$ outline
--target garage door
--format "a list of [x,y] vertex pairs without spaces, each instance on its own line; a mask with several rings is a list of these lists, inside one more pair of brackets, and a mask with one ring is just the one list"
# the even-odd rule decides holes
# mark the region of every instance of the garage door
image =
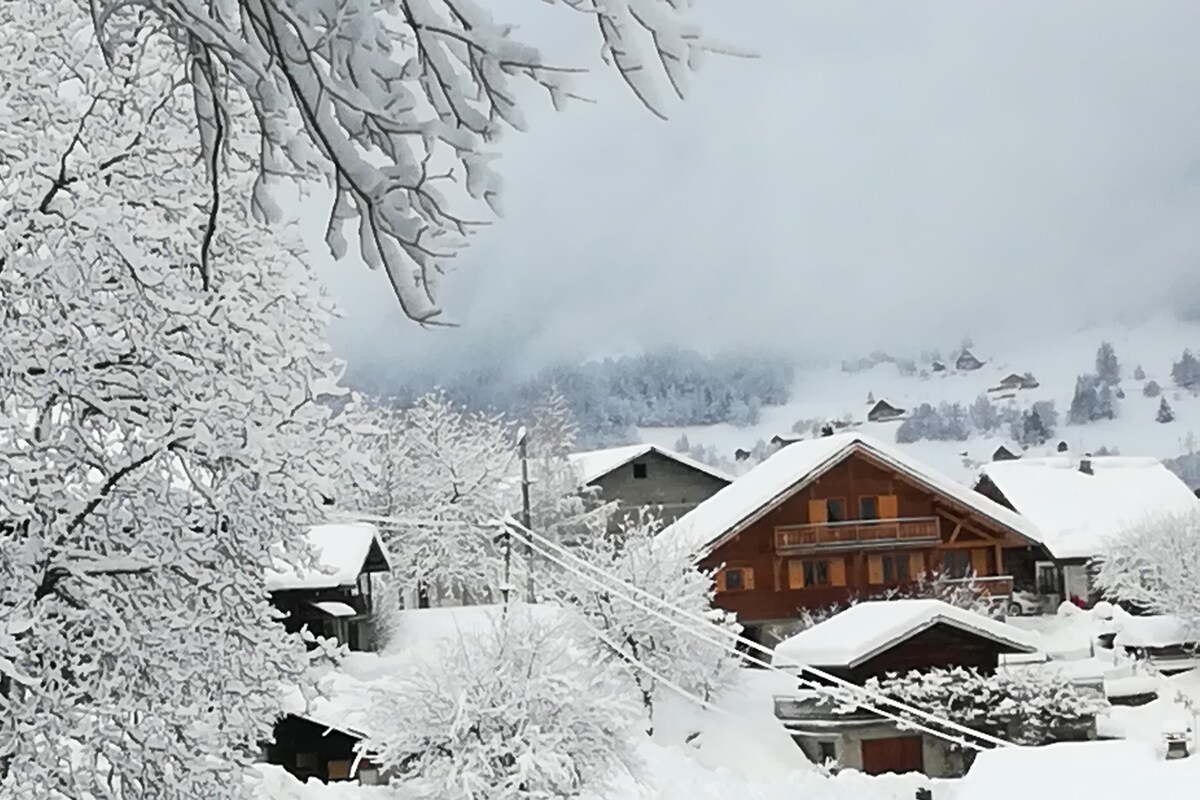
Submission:
[[918,736],[907,736],[867,740],[862,741],[863,772],[874,775],[889,773],[923,772],[922,738]]

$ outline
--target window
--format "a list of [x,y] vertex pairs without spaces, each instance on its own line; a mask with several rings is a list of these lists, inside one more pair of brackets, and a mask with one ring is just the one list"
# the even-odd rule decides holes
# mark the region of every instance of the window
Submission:
[[752,567],[727,567],[718,575],[717,584],[718,591],[729,592],[752,590],[754,586],[754,577]]
[[804,561],[803,572],[804,582],[806,586],[823,586],[829,584],[829,577],[828,562],[824,561]]
[[643,462],[636,462],[632,465],[633,473],[633,477],[636,479],[643,479],[647,478],[647,464]]
[[963,578],[968,576],[971,571],[971,559],[970,552],[966,550],[954,550],[943,553],[943,571],[946,576],[952,578]]
[[1035,569],[1037,590],[1039,594],[1058,594],[1060,590],[1060,578],[1059,571],[1056,565],[1051,562],[1036,562]]
[[842,587],[846,585],[846,562],[843,558],[805,560],[795,559],[788,561],[788,589],[801,589],[809,587]]
[[846,518],[844,501],[840,498],[831,498],[826,500],[827,521],[833,523],[845,521]]
[[830,741],[820,741],[817,743],[818,753],[818,759],[821,764],[825,764],[829,762],[836,762],[836,746],[834,742]]
[[878,519],[878,498],[874,496],[864,496],[859,498],[859,519],[864,520],[873,520]]
[[883,579],[885,583],[901,583],[909,581],[909,558],[907,554],[901,555],[883,555],[882,562]]

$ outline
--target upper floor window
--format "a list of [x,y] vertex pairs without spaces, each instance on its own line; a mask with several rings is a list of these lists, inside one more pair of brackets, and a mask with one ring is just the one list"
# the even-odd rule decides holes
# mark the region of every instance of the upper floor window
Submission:
[[833,558],[829,559],[793,559],[788,562],[788,589],[798,589],[810,587],[841,587],[846,585],[846,561],[842,558]]
[[633,476],[636,479],[646,479],[648,474],[647,464],[643,462],[636,462],[632,464]]
[[859,519],[864,520],[874,520],[879,518],[879,509],[878,498],[875,496],[863,496],[859,498]]
[[846,521],[845,504],[842,498],[831,498],[826,500],[826,521],[836,523]]

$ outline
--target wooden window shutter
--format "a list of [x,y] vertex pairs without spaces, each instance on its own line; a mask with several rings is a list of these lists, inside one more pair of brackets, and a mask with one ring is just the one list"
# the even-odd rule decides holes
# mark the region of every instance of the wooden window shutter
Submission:
[[971,567],[973,572],[978,576],[986,576],[992,574],[989,566],[988,551],[984,549],[973,549],[971,552]]
[[788,587],[791,589],[800,589],[805,587],[804,577],[803,562],[797,559],[788,560]]
[[827,512],[827,505],[825,500],[814,500],[809,500],[808,507],[809,524],[814,524],[827,522],[828,517]]
[[882,495],[878,497],[878,514],[880,519],[896,519],[899,517],[898,510],[898,497],[895,495]]
[[926,571],[925,560],[922,553],[911,553],[909,556],[909,573],[910,579],[916,580],[923,576]]
[[726,591],[726,569],[721,569],[716,576],[716,591],[721,592]]
[[837,587],[842,587],[846,586],[846,564],[844,558],[834,558],[828,562],[828,570],[830,585]]
[[754,569],[750,567],[741,567],[742,577],[742,582],[744,590],[752,590],[755,588],[754,579]]
[[868,583],[874,585],[879,585],[883,583],[883,557],[880,555],[870,555],[868,558]]

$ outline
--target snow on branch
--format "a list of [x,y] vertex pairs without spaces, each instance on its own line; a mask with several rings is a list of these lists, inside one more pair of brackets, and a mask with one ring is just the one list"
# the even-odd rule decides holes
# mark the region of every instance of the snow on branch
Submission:
[[[227,129],[229,96],[244,91],[255,109],[259,136],[259,178],[253,190],[253,208],[262,220],[282,217],[268,186],[277,179],[324,175],[336,191],[325,234],[329,249],[339,259],[351,250],[343,231],[346,222],[355,222],[357,251],[367,264],[386,273],[406,315],[424,324],[441,321],[435,293],[438,276],[479,223],[458,210],[476,200],[500,214],[502,182],[490,165],[493,144],[506,128],[526,129],[521,91],[529,85],[545,91],[556,109],[575,96],[573,77],[580,69],[549,64],[534,44],[517,38],[515,26],[495,19],[484,2],[469,0],[92,0],[93,22],[112,63],[146,36],[145,8],[190,56],[199,136],[209,171],[219,170]],[[691,4],[670,0],[554,0],[589,19],[601,35],[603,57],[651,112],[665,118],[666,104],[660,88],[664,78],[674,95],[685,96],[689,77],[707,51],[735,53],[706,40],[684,20]],[[215,181],[208,206],[212,223],[219,203]]]

